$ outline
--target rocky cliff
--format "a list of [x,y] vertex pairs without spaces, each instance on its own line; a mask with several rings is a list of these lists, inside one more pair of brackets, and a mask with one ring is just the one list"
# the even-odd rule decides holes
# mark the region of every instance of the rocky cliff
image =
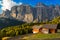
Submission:
[[11,8],[11,11],[8,10],[4,11],[2,15],[9,18],[14,18],[18,20],[27,22],[28,23],[35,21],[39,22],[43,22],[50,21],[55,18],[59,16],[60,16],[60,6],[58,5],[55,6],[53,5],[48,6],[42,3],[37,3],[36,6],[32,7],[32,6],[25,4],[24,6],[24,4],[17,6],[15,6]]

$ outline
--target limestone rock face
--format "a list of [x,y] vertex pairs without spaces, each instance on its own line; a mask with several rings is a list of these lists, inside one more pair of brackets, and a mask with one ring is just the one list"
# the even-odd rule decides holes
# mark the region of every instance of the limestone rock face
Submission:
[[41,3],[38,3],[36,7],[37,15],[38,22],[42,22],[47,20],[45,19],[48,19],[47,8],[47,6]]
[[54,9],[54,6],[52,5],[50,5],[48,9],[48,19],[51,20],[54,18],[54,11],[53,13]]
[[18,14],[17,10],[17,6],[15,6],[11,8],[11,14],[10,14],[13,18],[17,18],[17,14]]
[[17,15],[17,19],[21,21],[25,20],[24,19],[24,15],[23,17],[20,13]]
[[17,7],[18,14],[19,12],[21,15],[25,15],[25,13],[32,13],[32,10],[30,6],[28,5],[21,5]]
[[24,7],[25,6],[21,5],[17,7],[17,9],[18,13],[22,14]]
[[54,9],[54,17],[56,17],[60,16],[60,12],[59,14],[60,10],[60,8],[57,4]]
[[28,23],[33,22],[33,15],[31,14],[25,14],[24,21]]
[[14,13],[13,13],[10,15],[14,18],[16,18],[16,14]]
[[32,11],[31,6],[27,5],[25,6],[26,8],[26,13],[32,13]]
[[[2,12],[4,13],[0,15],[0,17],[2,17],[14,18],[18,20],[28,22],[26,23],[35,22],[43,22],[50,21],[55,18],[59,16],[60,16],[60,6],[56,5],[56,6],[51,5],[53,6],[48,6],[42,3],[37,3],[37,5],[33,7],[29,5],[25,4],[20,5],[16,6],[13,6],[11,9],[11,11],[7,10]],[[1,16],[1,15],[2,15],[3,16]]]
[[5,12],[4,10],[2,14],[0,14],[0,17],[5,17],[10,18],[11,14],[10,16],[11,10],[10,12],[7,8]]

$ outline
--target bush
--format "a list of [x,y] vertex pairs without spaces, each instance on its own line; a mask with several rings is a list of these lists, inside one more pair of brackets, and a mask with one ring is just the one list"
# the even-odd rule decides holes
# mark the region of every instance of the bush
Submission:
[[21,35],[25,34],[32,33],[32,27],[30,26],[35,25],[33,23],[31,24],[26,24],[15,26],[8,27],[1,29],[0,34],[1,32],[0,36],[2,37],[4,37],[8,36],[9,37]]
[[11,36],[11,37],[16,35],[15,31],[13,30],[9,30],[11,31],[7,31],[6,34],[7,36]]

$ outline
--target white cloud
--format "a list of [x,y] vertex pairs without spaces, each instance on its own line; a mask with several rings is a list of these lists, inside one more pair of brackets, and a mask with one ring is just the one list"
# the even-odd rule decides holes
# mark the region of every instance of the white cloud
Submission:
[[0,1],[0,5],[2,5],[2,1]]
[[1,5],[1,0],[0,3]]
[[23,3],[19,2],[21,3],[17,3],[12,0],[2,0],[2,4],[0,1],[1,6],[2,5],[1,9],[5,11],[6,9],[11,10],[11,6],[12,7],[16,5],[21,5]]

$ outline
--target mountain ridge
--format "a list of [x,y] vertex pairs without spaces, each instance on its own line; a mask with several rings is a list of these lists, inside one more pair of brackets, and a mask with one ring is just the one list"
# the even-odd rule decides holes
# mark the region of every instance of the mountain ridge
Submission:
[[[59,5],[53,6],[54,5],[48,6],[44,4],[39,2],[38,4],[37,2],[37,5],[33,7],[30,5],[24,4],[26,5],[21,4],[23,5],[13,6],[11,9],[11,11],[7,10],[2,13],[2,18],[4,16],[5,17],[19,19],[17,20],[23,21],[29,23],[36,21],[37,22],[43,22],[50,21],[55,18],[59,16],[60,16],[60,6]],[[32,20],[31,21],[31,19],[32,19]]]

